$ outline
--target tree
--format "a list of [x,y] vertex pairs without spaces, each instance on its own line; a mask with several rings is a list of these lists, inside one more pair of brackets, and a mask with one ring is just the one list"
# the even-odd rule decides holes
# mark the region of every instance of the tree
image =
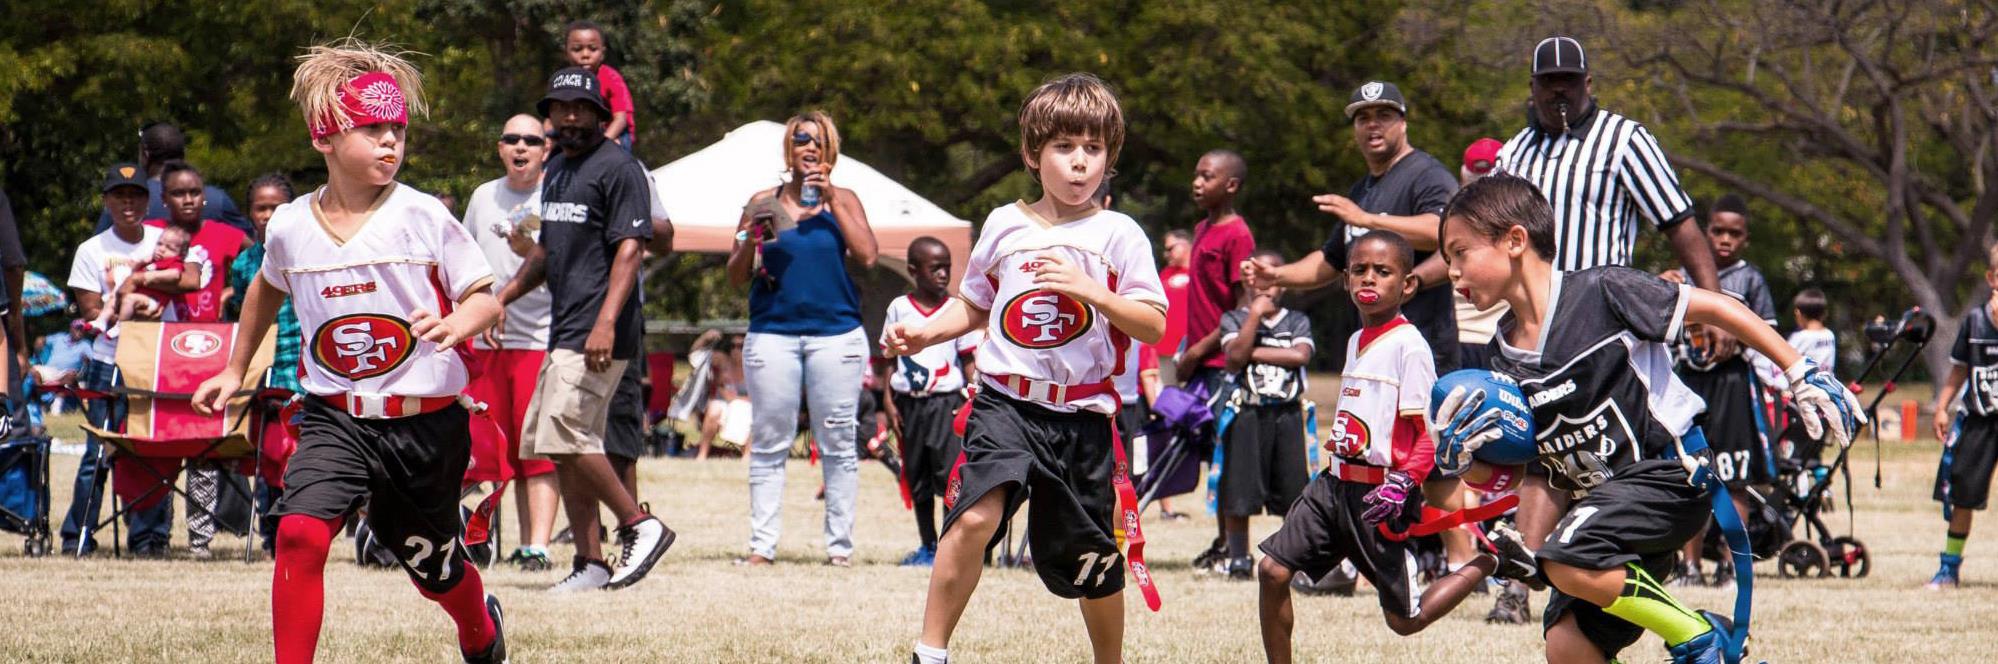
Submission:
[[[1878,260],[1921,307],[1937,316],[1940,342],[1928,346],[1925,361],[1932,376],[1947,375],[1947,348],[1965,311],[1990,293],[1975,269],[1994,239],[1993,222],[1998,220],[1998,153],[1998,6],[1977,0],[1907,3],[1798,0],[1771,3],[1706,1],[1686,7],[1639,38],[1648,49],[1629,53],[1634,62],[1657,73],[1671,94],[1653,100],[1681,107],[1683,121],[1706,150],[1671,152],[1672,163],[1764,201],[1814,227],[1834,254]],[[1831,269],[1859,273],[1866,264],[1849,261]]]

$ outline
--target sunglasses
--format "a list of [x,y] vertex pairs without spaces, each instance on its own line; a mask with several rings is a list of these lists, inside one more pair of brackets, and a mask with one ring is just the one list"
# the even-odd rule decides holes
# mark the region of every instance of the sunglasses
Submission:
[[819,143],[819,139],[809,133],[802,131],[798,131],[793,134],[791,138],[793,145],[800,146]]
[[506,133],[501,138],[501,142],[507,145],[513,145],[524,142],[531,147],[539,147],[545,144],[546,140],[544,136],[529,134],[527,135]]

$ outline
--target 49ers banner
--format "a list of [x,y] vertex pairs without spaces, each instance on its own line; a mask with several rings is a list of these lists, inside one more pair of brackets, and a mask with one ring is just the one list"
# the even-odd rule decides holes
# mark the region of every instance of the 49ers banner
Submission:
[[[234,350],[236,325],[228,323],[168,323],[134,321],[123,323],[115,358],[126,387],[139,393],[128,396],[129,412],[124,432],[96,432],[100,435],[131,444],[141,455],[166,457],[199,450],[218,438],[244,435],[239,426],[248,398],[232,399],[226,413],[206,416],[194,412],[190,398],[200,383],[222,371]],[[273,359],[273,340],[269,334],[259,346],[247,372],[245,389],[255,390]],[[234,456],[230,447],[216,450],[220,456]]]

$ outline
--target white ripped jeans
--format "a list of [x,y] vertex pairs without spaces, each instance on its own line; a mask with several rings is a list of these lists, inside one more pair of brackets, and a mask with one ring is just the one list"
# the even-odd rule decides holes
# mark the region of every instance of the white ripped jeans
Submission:
[[802,396],[810,412],[812,434],[817,443],[825,485],[825,534],[827,556],[851,557],[857,488],[856,409],[868,361],[867,337],[861,327],[833,336],[796,336],[751,332],[745,337],[743,363],[753,416],[749,463],[751,554],[774,559],[781,530],[781,508],[786,466],[798,428],[797,416]]

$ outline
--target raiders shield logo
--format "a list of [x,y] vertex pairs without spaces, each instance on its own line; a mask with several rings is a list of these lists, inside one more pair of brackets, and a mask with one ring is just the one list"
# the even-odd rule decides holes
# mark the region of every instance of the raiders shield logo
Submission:
[[407,322],[395,317],[373,314],[352,314],[334,318],[321,326],[314,332],[310,347],[313,359],[325,369],[350,380],[359,380],[387,374],[407,359],[415,342]]
[[1008,341],[1023,348],[1044,349],[1062,346],[1079,337],[1093,325],[1094,310],[1066,295],[1051,290],[1032,290],[1016,296],[1000,309],[1001,330]]

